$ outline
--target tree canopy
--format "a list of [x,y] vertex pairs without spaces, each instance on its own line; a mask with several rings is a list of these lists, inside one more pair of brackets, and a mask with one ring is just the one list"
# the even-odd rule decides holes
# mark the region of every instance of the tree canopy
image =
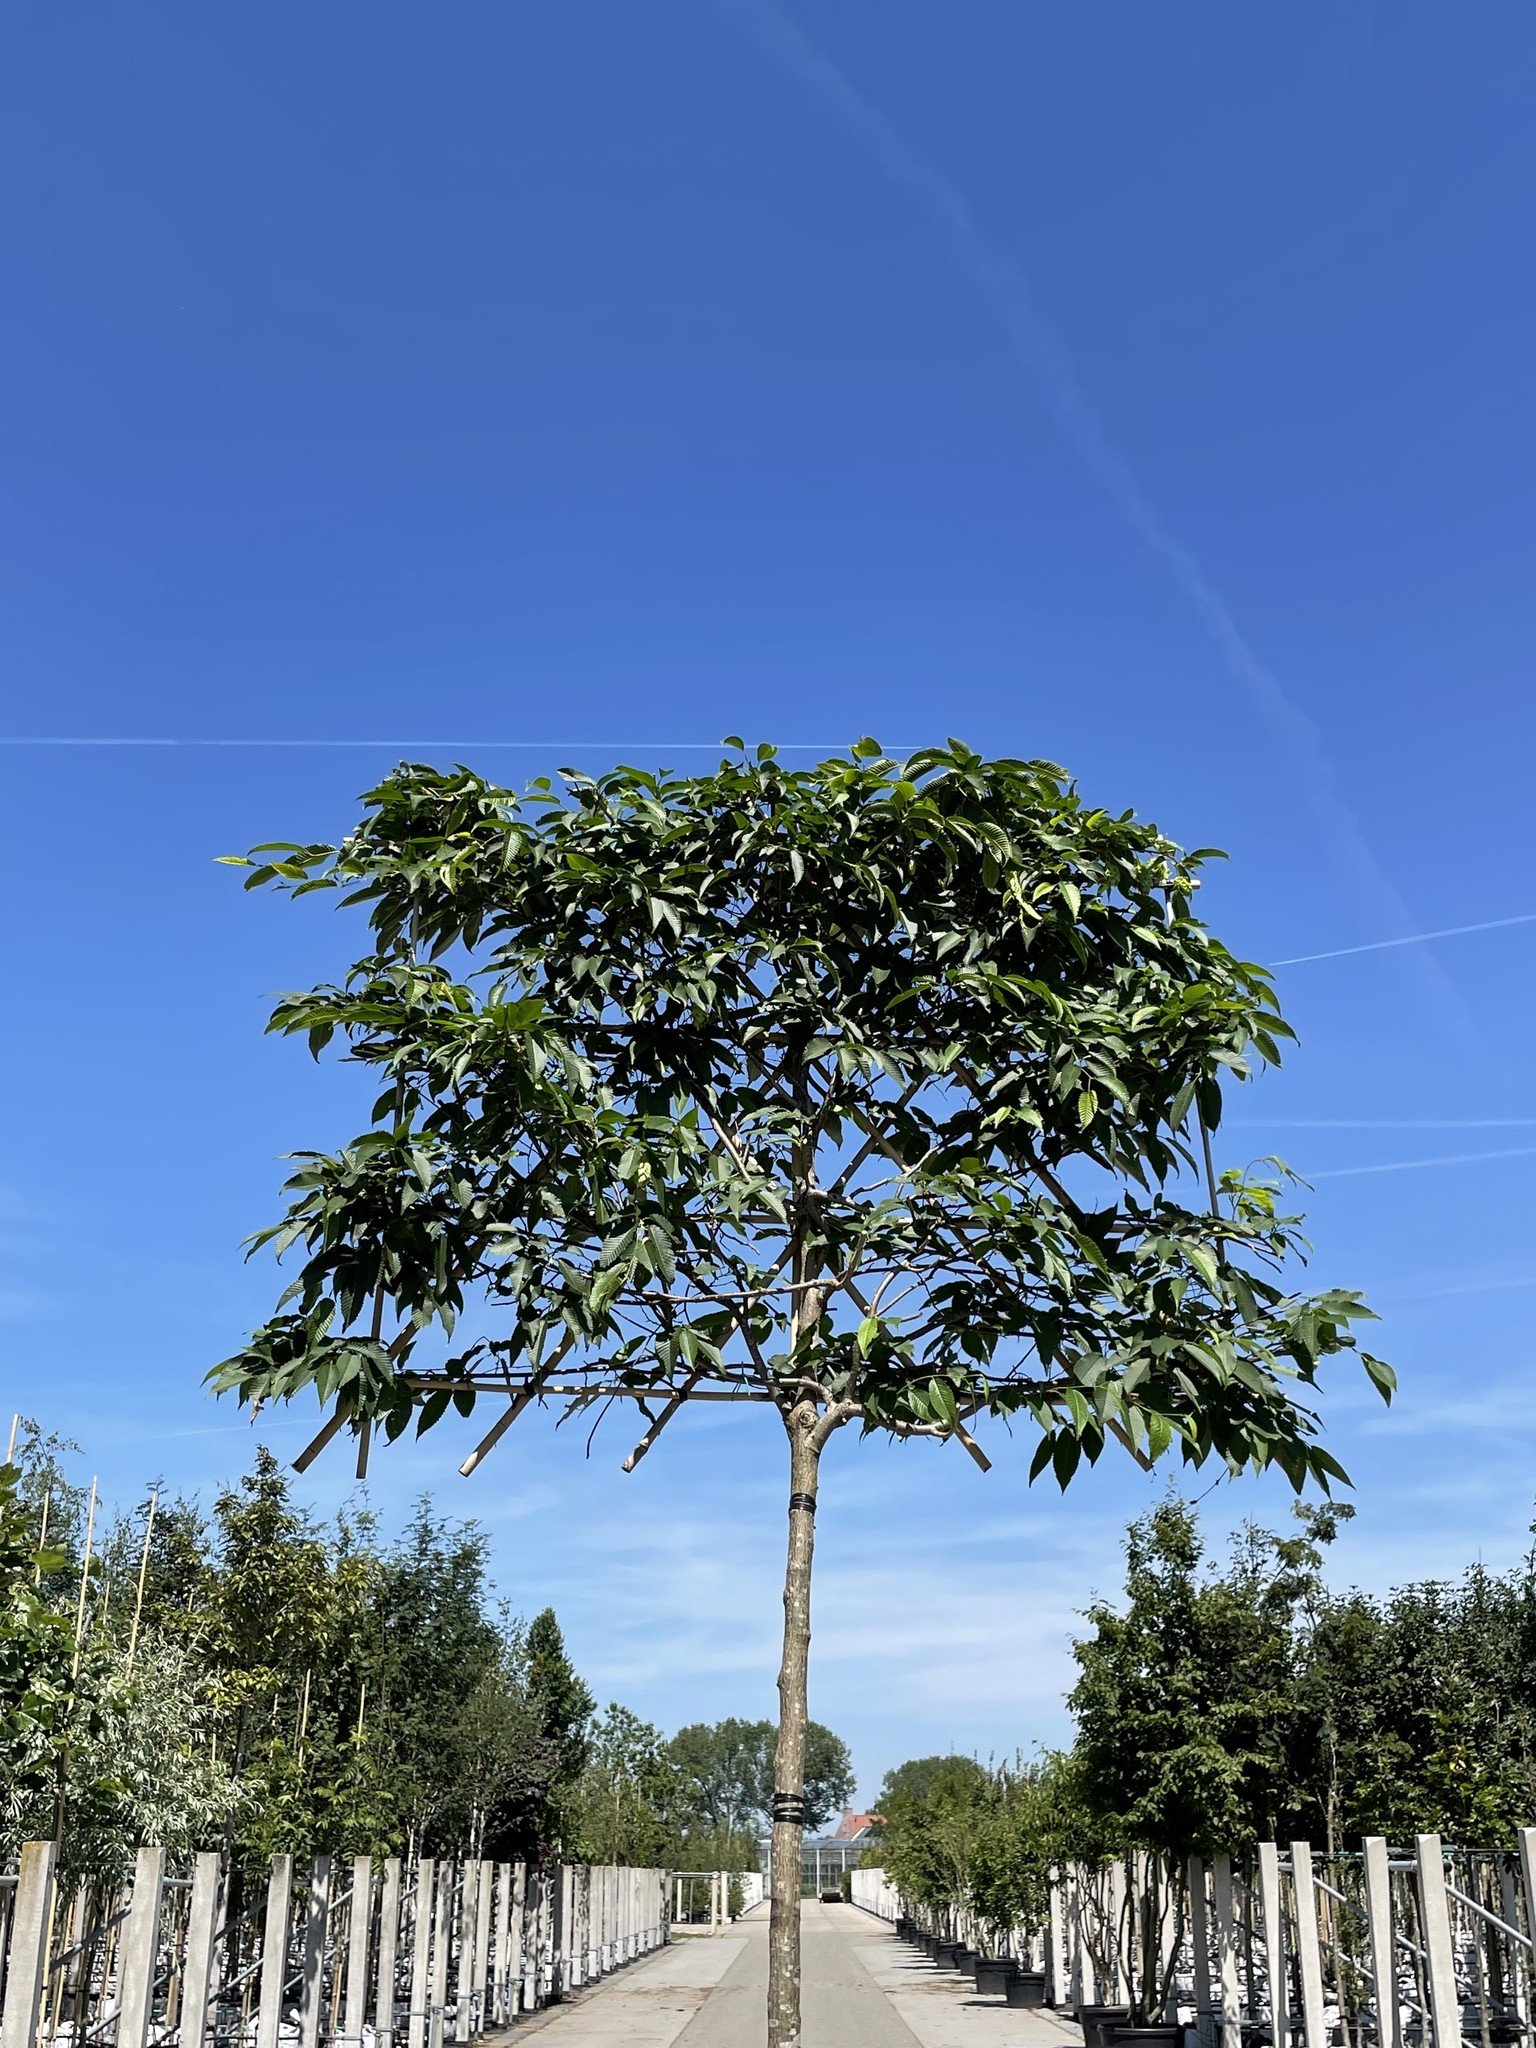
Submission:
[[[728,1719],[714,1724],[689,1724],[678,1731],[668,1750],[689,1789],[693,1803],[725,1832],[741,1835],[771,1823],[776,1777],[778,1730],[773,1721]],[[854,1787],[852,1760],[846,1744],[821,1723],[807,1723],[804,1771],[805,1825],[813,1830],[821,1827],[852,1798]]]
[[[1134,816],[1089,807],[1050,763],[983,759],[956,742],[896,763],[865,741],[850,756],[791,771],[767,747],[689,779],[630,768],[512,793],[469,771],[403,766],[367,795],[359,824],[338,844],[257,848],[247,885],[334,893],[366,913],[372,941],[343,980],[283,999],[272,1022],[322,1050],[334,1036],[383,1082],[369,1131],[336,1152],[301,1154],[286,1215],[261,1240],[304,1252],[284,1305],[216,1375],[252,1401],[314,1390],[360,1430],[376,1418],[391,1437],[491,1388],[673,1396],[700,1391],[827,1403],[875,1428],[954,1434],[977,1409],[1030,1414],[1042,1432],[1034,1467],[1066,1480],[1113,1435],[1141,1456],[1280,1467],[1295,1484],[1340,1476],[1303,1398],[1363,1307],[1351,1292],[1288,1292],[1284,1268],[1304,1247],[1269,1186],[1226,1175],[1217,1217],[1203,1192],[1186,1199],[1198,1114],[1219,1125],[1222,1075],[1244,1077],[1287,1035],[1265,974],[1231,956],[1192,911],[1201,861]],[[452,1332],[469,1299],[500,1313],[505,1327],[454,1346]]]

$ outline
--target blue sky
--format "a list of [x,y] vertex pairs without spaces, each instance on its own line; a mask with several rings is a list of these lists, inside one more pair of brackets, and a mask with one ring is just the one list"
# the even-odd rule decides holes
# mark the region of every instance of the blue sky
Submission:
[[[831,748],[869,730],[895,749],[943,735],[1064,762],[1092,797],[1229,852],[1205,907],[1234,947],[1270,961],[1536,911],[1528,843],[1536,439],[1528,243],[1536,16],[1510,8],[873,1],[549,0],[223,10],[157,0],[134,10],[17,14],[1,86],[0,684],[6,740],[162,739],[177,746],[0,746],[8,851],[0,1398],[81,1442],[80,1470],[123,1498],[151,1474],[209,1490],[248,1459],[251,1431],[198,1384],[271,1299],[271,1270],[240,1265],[239,1241],[274,1212],[281,1153],[352,1129],[356,1088],[261,1033],[269,993],[328,974],[351,943],[329,914],[246,897],[214,856],[269,837],[331,837],[401,751],[524,777],[744,735]],[[1327,1397],[1332,1443],[1359,1481],[1337,1574],[1372,1585],[1519,1554],[1536,1491],[1531,1385],[1534,923],[1282,969],[1301,1050],[1229,1109],[1224,1159],[1279,1151],[1310,1176],[1317,1278],[1367,1290],[1404,1389],[1389,1417],[1344,1373]],[[1022,1443],[984,1480],[957,1451],[836,1446],[823,1509],[812,1709],[854,1740],[867,1791],[891,1760],[950,1743],[989,1752],[1060,1735],[1072,1615],[1115,1576],[1119,1528],[1157,1486],[1108,1462],[1063,1500],[1025,1487]],[[584,1446],[535,1422],[465,1484],[447,1438],[376,1462],[374,1497],[391,1514],[425,1486],[493,1529],[500,1584],[524,1608],[553,1599],[594,1682],[662,1722],[771,1710],[784,1487],[771,1427],[728,1410],[688,1421],[627,1480],[619,1431]],[[1209,1499],[1213,1524],[1287,1512],[1279,1485],[1241,1484]],[[303,1490],[330,1507],[346,1474],[323,1460]],[[309,1417],[258,1430],[291,1454]]]

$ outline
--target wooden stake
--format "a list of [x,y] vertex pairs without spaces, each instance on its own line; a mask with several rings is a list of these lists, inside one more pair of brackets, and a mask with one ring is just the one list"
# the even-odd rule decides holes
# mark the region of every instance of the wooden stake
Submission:
[[637,1445],[623,1463],[621,1469],[626,1473],[632,1472],[654,1443],[662,1431],[688,1397],[701,1373],[696,1372],[671,1396]]
[[530,1385],[519,1390],[511,1399],[507,1408],[459,1467],[461,1476],[470,1477],[478,1466],[522,1413],[533,1397],[535,1389]]
[[157,1493],[152,1495],[149,1507],[140,1567],[137,1581],[135,1605],[126,1663],[127,1672],[131,1674],[134,1664],[146,1583],[152,1533],[154,1524],[158,1497]]
[[548,1362],[535,1370],[524,1385],[511,1394],[508,1408],[461,1465],[460,1476],[470,1476],[532,1400],[543,1388],[544,1383],[563,1361],[575,1342],[574,1336],[567,1334],[557,1345]]
[[293,1471],[303,1474],[345,1424],[350,1416],[350,1408],[342,1402],[310,1442],[293,1461]]
[[87,1526],[76,1617],[72,1677],[77,1677],[80,1663],[89,1568],[91,1560],[97,1493],[97,1480],[93,1475],[89,1497]]
[[953,1433],[967,1451],[982,1472],[989,1472],[992,1468],[990,1460],[962,1423],[957,1420],[953,1428]]
[[21,1418],[19,1412],[14,1414],[10,1428],[8,1446],[5,1463],[9,1464],[14,1461],[15,1446]]

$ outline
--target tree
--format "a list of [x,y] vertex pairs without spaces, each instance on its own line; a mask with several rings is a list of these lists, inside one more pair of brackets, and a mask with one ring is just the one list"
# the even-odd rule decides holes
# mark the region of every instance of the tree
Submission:
[[0,1774],[0,1856],[12,1855],[25,1829],[47,1811],[49,1829],[76,1698],[76,1675],[72,1668],[71,1622],[39,1591],[39,1581],[63,1564],[62,1552],[40,1548],[34,1516],[21,1491],[23,1473],[16,1464],[0,1464],[0,1755],[7,1766]]
[[[956,741],[898,763],[864,740],[849,755],[791,772],[767,746],[688,779],[627,768],[513,794],[468,771],[404,765],[367,796],[362,818],[339,844],[255,848],[247,886],[337,893],[368,916],[370,943],[344,980],[281,1001],[272,1024],[322,1050],[337,1034],[380,1085],[369,1130],[336,1152],[301,1154],[285,1217],[259,1241],[304,1251],[290,1293],[214,1379],[249,1402],[314,1392],[333,1412],[322,1433],[421,1430],[486,1393],[509,1404],[469,1465],[532,1400],[634,1403],[646,1422],[631,1468],[687,1399],[755,1399],[776,1408],[787,1436],[789,1513],[770,1929],[769,2048],[798,2042],[799,1912],[813,1529],[821,1453],[838,1428],[955,1440],[985,1465],[967,1424],[979,1414],[1030,1419],[1040,1434],[1031,1476],[1050,1469],[1062,1486],[1113,1437],[1145,1464],[1175,1446],[1188,1464],[1281,1469],[1296,1487],[1341,1477],[1305,1402],[1323,1359],[1352,1345],[1355,1294],[1289,1292],[1285,1268],[1302,1246],[1272,1187],[1230,1174],[1200,1190],[1198,1142],[1221,1118],[1221,1079],[1277,1057],[1283,1026],[1263,972],[1234,958],[1192,913],[1200,863],[1140,819],[1089,807],[1050,763],[984,759]],[[454,1346],[454,1326],[467,1302],[501,1317],[499,1329]]]
[[[854,1794],[854,1761],[843,1738],[809,1719],[805,1724],[805,1825],[815,1832],[845,1806]],[[754,1817],[771,1825],[774,1818],[774,1795],[778,1786],[778,1731],[770,1719],[752,1721],[752,1746],[748,1752],[748,1782],[744,1782]]]
[[556,1846],[561,1846],[566,1831],[568,1791],[576,1786],[590,1754],[590,1723],[595,1704],[591,1693],[569,1660],[554,1611],[546,1607],[529,1626],[526,1645],[526,1692],[534,1727],[554,1760],[552,1779],[551,1829]]
[[619,1863],[646,1867],[678,1863],[683,1809],[680,1775],[658,1730],[624,1707],[612,1702],[592,1726],[587,1763],[572,1800],[582,1858],[595,1863]]
[[[721,1833],[746,1836],[756,1822],[771,1826],[776,1787],[778,1730],[773,1722],[727,1719],[715,1724],[692,1724],[678,1731],[668,1750],[683,1779],[686,1795],[700,1816]],[[807,1721],[805,1736],[804,1786],[805,1826],[817,1830],[852,1797],[855,1781],[851,1755],[845,1742],[819,1722]]]
[[679,1777],[681,1793],[693,1822],[720,1837],[749,1837],[757,1811],[754,1786],[757,1770],[758,1735],[764,1725],[732,1717],[713,1724],[695,1723],[680,1728],[668,1744],[668,1756]]
[[885,1868],[904,1896],[934,1908],[949,1906],[967,1897],[973,1848],[991,1789],[988,1772],[974,1759],[959,1755],[912,1760],[887,1774],[882,1790],[882,1857]]
[[1057,1755],[988,1769],[970,1757],[953,1755],[913,1759],[887,1772],[881,1795],[882,1822],[876,1855],[904,1897],[941,1911],[963,1901],[1000,1934],[1019,1926],[1040,1926],[1047,1908],[1050,1864],[1078,1852],[1081,1832],[1070,1763]]

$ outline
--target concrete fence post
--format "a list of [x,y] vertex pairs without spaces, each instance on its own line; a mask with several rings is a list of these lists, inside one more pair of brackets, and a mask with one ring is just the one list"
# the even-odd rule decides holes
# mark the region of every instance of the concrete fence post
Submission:
[[573,1868],[573,1916],[570,1981],[573,1989],[578,1989],[590,1980],[591,1972],[591,1870],[583,1865]]
[[[1210,1937],[1205,1864],[1199,1856],[1192,1856],[1187,1860],[1186,1874],[1189,1896],[1189,1922],[1196,2028],[1200,2048],[1214,2048],[1214,2015],[1210,1969]],[[1175,1873],[1170,1865],[1169,1876],[1171,1885]]]
[[329,1855],[320,1855],[312,1860],[306,1906],[300,2006],[300,2048],[317,2048],[322,2014],[322,1978],[326,1944],[332,1860]]
[[156,1957],[165,1868],[165,1849],[148,1846],[137,1851],[128,1914],[119,1957],[117,2048],[146,2048],[151,2019]]
[[1230,1856],[1223,1854],[1212,1859],[1211,1874],[1220,1987],[1221,2048],[1241,2048],[1242,1990],[1237,1922],[1234,1913],[1233,1883]]
[[263,1928],[263,1939],[259,1986],[256,2048],[279,2048],[283,1994],[287,1978],[288,1941],[294,1858],[280,1854],[272,1857]]
[[1286,1978],[1286,1953],[1277,1846],[1274,1842],[1261,1842],[1258,1846],[1259,1883],[1262,1935],[1273,2048],[1289,2048],[1289,1999]]
[[387,1858],[384,1864],[380,1902],[374,2023],[379,2048],[395,2048],[395,1992],[401,1912],[402,1867],[400,1858]]
[[436,1866],[436,1896],[432,1922],[432,1947],[429,1983],[427,2040],[429,2048],[438,2048],[445,2035],[448,1975],[451,1945],[452,1910],[455,1876],[453,1863],[441,1861]]
[[55,1871],[55,1845],[51,1842],[23,1844],[13,1911],[9,1965],[6,1976],[4,2013],[0,2018],[0,2048],[33,2048],[47,1969],[47,1946]]
[[512,1867],[512,1935],[508,1956],[514,2013],[526,2013],[528,2009],[528,1865],[515,1863]]
[[[1519,1860],[1526,1932],[1536,1940],[1536,1827],[1519,1830]],[[1536,1958],[1528,1951],[1516,1958],[1516,1979],[1518,1987],[1517,2010],[1522,2020],[1529,2021],[1532,2007],[1536,2004]],[[1515,1921],[1515,1916],[1512,1912],[1508,1917]]]
[[505,2026],[510,2016],[509,1989],[511,1981],[509,1963],[511,1864],[503,1862],[496,1866],[496,1896],[494,1930],[494,1956],[491,1990],[491,2023],[498,2028]]
[[343,2026],[345,2038],[352,2048],[359,2048],[366,2019],[369,1955],[372,1913],[373,1874],[371,1855],[360,1855],[353,1858],[349,1908],[346,1959],[345,1999]]
[[550,1972],[548,1996],[552,2001],[562,1998],[570,1987],[570,1953],[572,1941],[573,1893],[571,1868],[563,1861],[555,1866],[551,1879],[549,1899],[548,1937]]
[[549,1874],[542,1866],[535,1871],[530,1871],[527,1944],[526,2011],[536,2011],[543,2002],[546,1985],[546,1947],[549,1913]]
[[425,2048],[430,2000],[430,1960],[436,1875],[435,1859],[419,1858],[417,1867],[412,1957],[407,2024],[408,2048]]
[[1460,2048],[1461,2036],[1460,2007],[1455,1978],[1455,1961],[1450,1925],[1441,1835],[1420,1833],[1415,1839],[1418,1882],[1429,1983],[1430,2004],[1436,2048]]
[[1373,1836],[1363,1839],[1363,1870],[1367,1929],[1379,2048],[1401,2048],[1401,2019],[1396,1980],[1396,1961],[1391,1909],[1388,1845],[1383,1837]]
[[1298,1963],[1301,1980],[1305,2048],[1329,2048],[1324,2020],[1322,1965],[1317,1902],[1311,1845],[1303,1840],[1291,1843],[1294,1918],[1297,1932]]
[[474,1953],[473,2021],[476,2034],[488,2031],[492,2025],[491,2006],[492,2002],[489,1986],[491,1933],[494,1898],[495,1865],[492,1860],[481,1858],[478,1864]]
[[188,1915],[186,1946],[182,1969],[179,2038],[183,2048],[203,2048],[219,1915],[221,1864],[218,1852],[202,1852],[195,1857]]
[[456,2042],[468,2041],[473,2036],[475,2017],[475,1951],[478,1916],[479,1862],[466,1858],[461,1867],[460,1891],[457,1930],[457,1968],[455,1976],[453,2038]]

